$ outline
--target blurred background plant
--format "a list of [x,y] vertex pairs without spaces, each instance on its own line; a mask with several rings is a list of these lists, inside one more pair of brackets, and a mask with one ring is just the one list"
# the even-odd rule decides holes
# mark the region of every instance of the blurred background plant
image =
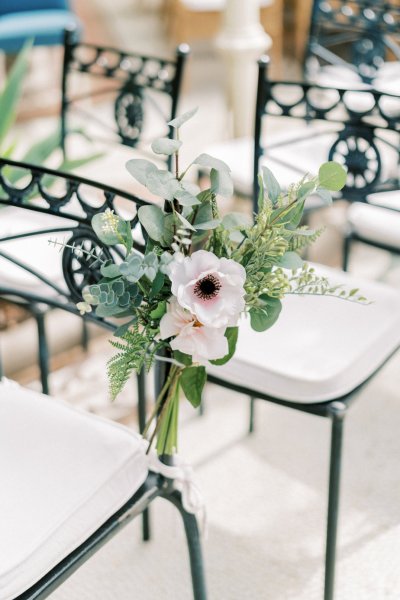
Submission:
[[[0,94],[0,156],[7,158],[38,165],[46,164],[55,169],[67,172],[72,171],[100,157],[102,153],[95,153],[76,158],[65,158],[62,154],[60,143],[61,139],[60,131],[57,126],[52,132],[21,151],[20,138],[10,135],[10,131],[15,123],[17,116],[18,105],[22,92],[24,81],[29,65],[29,57],[33,42],[29,39],[18,54],[9,72]],[[25,171],[17,169],[11,169],[4,172],[9,181],[14,184],[24,177]],[[87,137],[82,129],[75,129],[74,133]],[[46,184],[52,184],[50,180]],[[26,146],[26,140],[23,141]]]

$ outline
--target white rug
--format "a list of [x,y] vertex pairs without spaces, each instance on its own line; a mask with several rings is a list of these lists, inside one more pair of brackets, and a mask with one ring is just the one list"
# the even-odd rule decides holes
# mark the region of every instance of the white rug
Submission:
[[[210,385],[207,390],[206,413],[201,419],[188,407],[183,407],[180,452],[194,464],[208,507],[209,533],[203,545],[210,600],[320,600],[322,596],[325,517],[327,490],[329,438],[329,421],[262,402],[257,403],[256,433],[249,437],[246,433],[249,403],[247,398]],[[337,600],[397,600],[400,596],[400,434],[400,357],[396,356],[359,397],[350,411],[345,428],[345,434],[336,596]],[[148,544],[140,541],[140,519],[129,525],[85,565],[52,596],[56,600],[155,600],[190,600],[191,594],[187,554],[181,522],[174,508],[161,499],[152,506],[152,539]],[[105,356],[100,354],[89,362],[93,381],[99,381],[94,371],[101,370]]]

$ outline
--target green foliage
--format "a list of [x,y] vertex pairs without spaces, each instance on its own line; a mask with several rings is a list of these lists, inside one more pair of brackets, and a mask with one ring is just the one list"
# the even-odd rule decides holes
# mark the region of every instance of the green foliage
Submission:
[[335,162],[331,161],[323,164],[319,169],[318,178],[319,182],[319,186],[328,190],[333,191],[340,191],[344,186],[346,182],[347,174],[343,167]]
[[279,299],[262,294],[258,300],[258,306],[255,306],[250,309],[250,320],[251,326],[255,331],[262,332],[270,328],[277,320],[280,314],[282,307],[282,305]]
[[228,353],[223,358],[209,361],[213,364],[219,366],[226,364],[233,356],[235,352],[236,348],[239,331],[239,327],[228,327],[225,332],[225,336],[228,341]]
[[201,404],[202,392],[207,379],[205,366],[188,366],[183,369],[180,379],[180,384],[186,397],[192,405],[196,408]]

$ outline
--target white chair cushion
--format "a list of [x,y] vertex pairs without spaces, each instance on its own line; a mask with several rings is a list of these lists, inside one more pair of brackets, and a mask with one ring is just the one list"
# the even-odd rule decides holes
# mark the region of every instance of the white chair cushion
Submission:
[[213,366],[208,369],[209,373],[238,385],[280,399],[302,403],[313,403],[331,400],[347,394],[368,378],[400,344],[400,292],[383,285],[358,279],[336,270],[318,266],[318,271],[334,283],[343,283],[349,289],[358,288],[373,304],[362,305],[330,297],[312,296],[300,297],[292,295],[285,299],[280,317],[275,325],[264,333],[258,333],[252,330],[248,322],[241,323],[237,348],[234,358],[222,367]]
[[391,208],[400,211],[400,190],[392,190],[394,191],[383,192],[379,192],[367,195],[367,202],[377,206]]
[[[212,12],[221,11],[225,8],[226,0],[180,0],[182,5],[188,10],[195,12]],[[260,0],[260,7],[264,7],[269,6],[273,4],[274,0]]]
[[400,250],[400,212],[362,203],[354,203],[349,207],[348,214],[348,220],[354,232],[364,239],[390,246],[396,249]]
[[0,383],[0,596],[2,600],[11,600],[30,587],[92,534],[134,494],[146,479],[148,473],[147,459],[141,438],[126,428],[73,408],[56,400],[9,383]]

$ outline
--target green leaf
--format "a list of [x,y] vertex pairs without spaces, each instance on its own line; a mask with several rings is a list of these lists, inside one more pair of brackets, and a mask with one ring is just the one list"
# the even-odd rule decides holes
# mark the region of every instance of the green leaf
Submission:
[[186,366],[182,372],[180,379],[180,383],[183,391],[186,397],[192,405],[196,408],[201,404],[202,392],[207,379],[205,366]]
[[182,142],[178,140],[167,138],[160,138],[153,141],[151,145],[152,151],[157,154],[168,155],[166,156],[172,155],[178,151],[182,144]]
[[108,245],[113,245],[121,243],[122,232],[119,231],[120,225],[124,232],[125,230],[125,221],[116,215],[113,215],[118,222],[116,227],[116,231],[111,231],[107,229],[105,219],[105,213],[98,213],[93,216],[91,221],[92,227],[100,241]]
[[210,173],[211,187],[211,192],[222,196],[228,198],[232,196],[233,192],[233,185],[232,178],[229,171],[223,170],[217,170],[212,168]]
[[188,366],[192,364],[192,360],[191,356],[181,352],[182,351],[176,350],[173,352],[173,356],[177,361],[186,366]]
[[220,219],[213,219],[211,220],[200,224],[196,224],[195,228],[197,229],[195,230],[209,230],[217,228],[220,225],[221,221]]
[[258,177],[258,187],[259,187],[257,203],[258,207],[258,212],[262,212],[264,205],[264,189],[263,180],[261,174],[258,174],[257,179]]
[[153,319],[161,319],[164,314],[165,314],[166,310],[166,306],[167,304],[165,300],[164,300],[160,302],[159,303],[155,309],[150,312],[150,317]]
[[142,225],[148,234],[151,239],[158,242],[162,240],[164,229],[164,213],[161,208],[155,205],[147,205],[141,206],[138,210],[138,217]]
[[344,168],[339,164],[333,161],[330,161],[323,164],[319,169],[318,177],[319,181],[319,186],[328,190],[333,191],[340,191],[344,186],[346,182],[347,174]]
[[209,361],[214,365],[220,366],[225,364],[231,359],[235,352],[238,337],[239,329],[238,327],[228,327],[225,332],[225,336],[228,341],[228,351],[227,355],[220,359],[213,360]]
[[205,153],[201,153],[191,164],[196,164],[204,167],[208,167],[217,170],[221,171],[230,172],[230,167],[226,163],[219,159],[213,157]]
[[263,301],[264,306],[258,307],[252,307],[250,310],[250,321],[252,329],[258,332],[262,332],[270,328],[277,320],[281,311],[282,305],[279,299],[271,298],[265,295],[264,295],[259,298]]
[[276,202],[278,198],[281,193],[281,189],[279,184],[272,172],[264,165],[262,168],[262,179],[264,184],[264,188],[270,200],[274,203]]
[[96,308],[96,316],[101,317],[109,317],[117,315],[121,313],[125,313],[126,311],[126,307],[121,307],[116,304],[99,304]]
[[180,189],[175,192],[175,197],[182,206],[192,206],[201,204],[197,197],[186,190],[184,189]]
[[293,270],[297,270],[303,266],[303,261],[299,255],[295,252],[289,251],[282,256],[277,263],[277,266],[287,269]]
[[119,276],[120,275],[120,271],[118,265],[111,263],[113,264],[106,265],[102,265],[100,269],[101,274],[105,277],[110,278],[114,278]]
[[148,174],[146,181],[146,186],[148,190],[164,199],[171,201],[173,200],[176,193],[180,188],[180,185],[178,181],[169,171],[163,170],[157,170]]
[[158,171],[157,166],[153,163],[147,160],[143,159],[130,159],[126,164],[126,168],[128,171],[137,181],[143,185],[146,185],[147,178],[150,174]]
[[135,317],[117,328],[113,333],[114,337],[123,337],[127,332],[130,326],[134,324],[137,320],[137,318]]
[[158,294],[161,290],[164,284],[165,279],[165,275],[160,271],[158,271],[154,280],[153,279],[152,287],[150,293],[150,299],[151,299]]
[[34,144],[33,144],[23,156],[22,161],[34,164],[43,164],[48,157],[60,146],[60,132],[57,130]]
[[233,212],[224,216],[222,220],[222,224],[224,228],[229,231],[238,228],[246,228],[252,226],[252,219],[248,215],[244,213]]
[[180,116],[168,122],[168,125],[172,127],[177,129],[179,128],[196,114],[198,110],[198,107],[195,107],[195,108],[191,110],[186,112]]
[[[195,227],[193,227],[189,221],[181,214],[180,213],[176,213],[179,219],[185,227],[186,228],[190,230],[195,231]],[[196,224],[196,228],[200,228],[197,226]]]
[[324,204],[328,205],[332,204],[332,196],[329,190],[328,190],[324,188],[318,188],[317,187],[316,192],[318,195],[322,200]]
[[303,183],[300,187],[297,194],[297,199],[300,200],[306,199],[307,197],[315,191],[316,187],[316,182],[314,181],[310,181]]
[[162,246],[166,247],[170,247],[173,241],[174,231],[174,227],[175,221],[173,213],[169,213],[164,215],[163,228],[164,226],[162,238],[160,242]]
[[21,92],[23,80],[28,67],[28,57],[32,44],[32,39],[25,43],[8,75],[7,80],[0,94],[0,144],[2,143],[14,121],[16,116],[17,104],[19,100]]

